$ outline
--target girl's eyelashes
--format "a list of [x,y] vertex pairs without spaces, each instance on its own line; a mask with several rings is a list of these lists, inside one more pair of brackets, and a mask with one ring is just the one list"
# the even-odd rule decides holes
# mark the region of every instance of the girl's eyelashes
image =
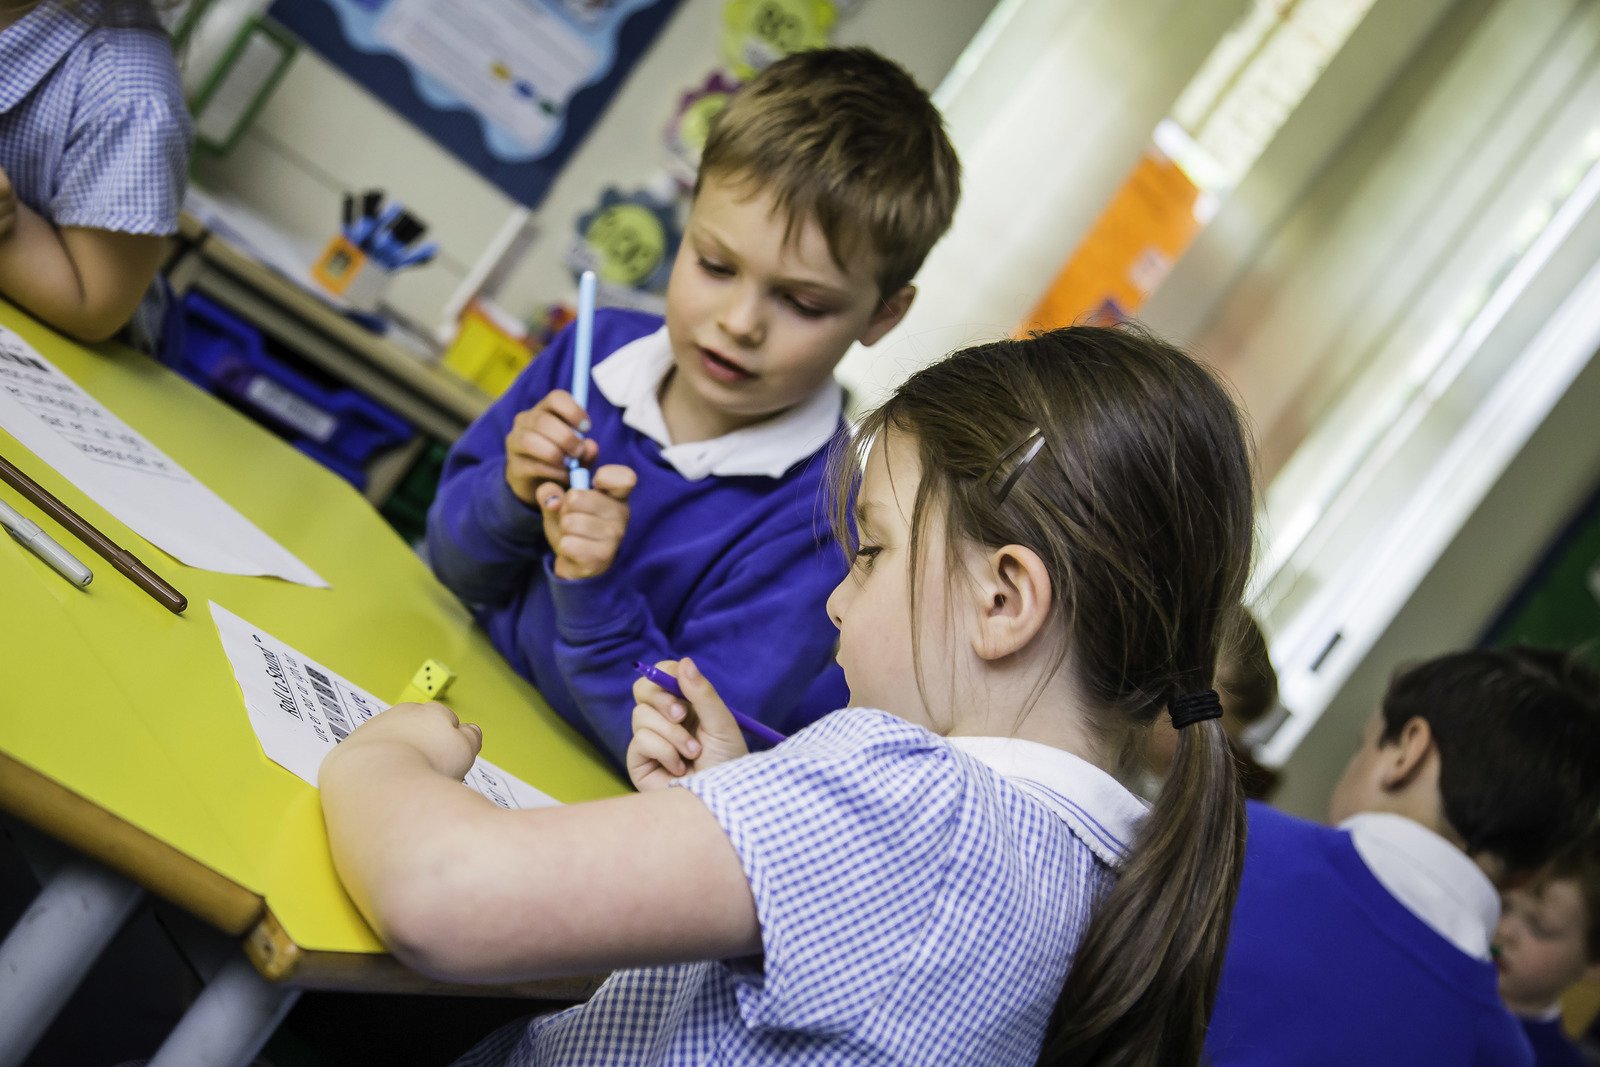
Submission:
[[882,550],[880,546],[861,544],[856,549],[851,566],[864,571],[870,570],[875,559]]

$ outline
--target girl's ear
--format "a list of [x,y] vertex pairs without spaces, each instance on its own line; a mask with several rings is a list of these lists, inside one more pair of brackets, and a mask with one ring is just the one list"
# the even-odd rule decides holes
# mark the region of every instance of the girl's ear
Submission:
[[1022,650],[1044,629],[1051,613],[1053,592],[1047,570],[1042,560],[1031,548],[1013,544],[991,551],[975,567],[971,591],[976,611],[973,647],[979,657],[986,660],[997,660]]

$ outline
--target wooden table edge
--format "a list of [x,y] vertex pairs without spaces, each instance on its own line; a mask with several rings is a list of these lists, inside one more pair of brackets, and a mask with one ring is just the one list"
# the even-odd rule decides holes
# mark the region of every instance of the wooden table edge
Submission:
[[479,986],[438,980],[416,972],[388,953],[352,953],[307,951],[296,944],[269,909],[244,940],[246,955],[268,981],[289,983],[297,988],[353,992],[364,991],[401,994],[468,995],[570,1001],[586,1000],[600,985],[606,976],[578,976]]
[[250,932],[265,912],[265,902],[260,896],[158,838],[121,819],[8,754],[0,753],[0,809],[101,863],[228,934],[238,936]]

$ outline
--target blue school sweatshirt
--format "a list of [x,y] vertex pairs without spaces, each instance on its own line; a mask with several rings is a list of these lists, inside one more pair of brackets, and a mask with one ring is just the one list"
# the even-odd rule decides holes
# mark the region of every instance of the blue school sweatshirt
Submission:
[[[686,478],[663,457],[661,445],[631,427],[597,387],[590,391],[588,411],[601,465],[621,463],[637,472],[628,525],[612,568],[598,577],[570,582],[555,577],[540,513],[514,496],[505,482],[505,438],[517,413],[533,406],[554,388],[571,389],[573,329],[558,335],[490,409],[472,424],[449,453],[427,524],[429,560],[440,580],[470,606],[494,645],[567,721],[621,765],[631,734],[633,663],[691,656],[730,705],[787,735],[849,702],[843,675],[833,660],[837,634],[825,611],[826,597],[846,572],[845,560],[833,539],[824,496],[825,446],[777,476]],[[594,316],[593,363],[661,328],[659,316],[604,309]]]
[[1250,803],[1245,866],[1222,977],[1206,1045],[1207,1059],[1218,1067],[1333,1067],[1428,1064],[1443,1067],[1530,1067],[1534,1059],[1519,1025],[1499,999],[1494,965],[1464,953],[1391,895],[1365,865],[1347,832],[1291,817],[1261,804]]
[[1575,1044],[1565,1033],[1559,1018],[1547,1019],[1518,1018],[1533,1050],[1535,1067],[1587,1067],[1587,1062]]

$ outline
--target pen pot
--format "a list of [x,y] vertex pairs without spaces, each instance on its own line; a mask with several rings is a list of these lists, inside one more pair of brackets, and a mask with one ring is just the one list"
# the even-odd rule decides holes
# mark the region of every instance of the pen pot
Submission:
[[312,266],[311,275],[330,294],[340,297],[352,309],[363,312],[376,312],[396,272],[386,268],[342,234],[335,234]]

